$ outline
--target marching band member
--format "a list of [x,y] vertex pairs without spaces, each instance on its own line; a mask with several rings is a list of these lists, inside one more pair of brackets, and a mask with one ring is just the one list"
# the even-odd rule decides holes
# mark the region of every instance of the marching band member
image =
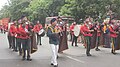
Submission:
[[93,23],[89,22],[89,26],[90,30],[94,30],[94,31],[90,33],[92,34],[91,41],[91,49],[94,49],[96,47],[97,37],[97,30],[96,23]]
[[98,47],[100,46],[100,37],[101,33],[100,28],[100,24],[97,20],[97,26],[96,24],[97,32],[97,40],[96,38],[97,42],[96,40],[96,46],[95,50],[97,51],[101,51],[100,50]]
[[51,65],[55,65],[53,66],[56,67],[58,66],[57,59],[58,52],[59,46],[59,35],[60,31],[57,29],[56,28],[57,20],[58,19],[54,18],[51,20],[51,25],[52,26],[48,27],[47,35],[49,38],[49,42],[51,45],[52,50],[52,54]]
[[116,54],[115,52],[116,42],[117,36],[117,32],[115,30],[115,26],[114,22],[111,22],[110,29],[110,35],[112,43],[112,48],[111,53]]
[[91,46],[91,40],[92,34],[90,33],[94,31],[95,30],[90,30],[89,23],[89,21],[85,21],[84,24],[85,25],[81,27],[82,31],[80,32],[84,35],[86,43],[86,54],[87,56],[91,56],[90,52]]
[[73,37],[74,32],[73,34],[74,25],[73,22],[70,26],[70,39],[71,37],[70,41],[72,41]]
[[109,21],[105,21],[104,24],[103,30],[104,36],[104,46],[102,47],[109,48],[110,48],[110,27],[108,23],[109,23]]
[[[28,22],[26,21],[28,21],[26,16],[23,16],[22,19],[22,26],[20,28],[20,33],[22,41],[22,45],[23,53],[23,59],[21,60],[26,60],[26,53],[27,55],[27,60],[30,61],[33,59],[30,59],[30,48],[31,50],[30,45],[31,47],[30,40],[30,33],[28,25]],[[27,50],[27,54],[26,52]]]
[[22,23],[19,19],[16,32],[16,47],[17,45],[16,50],[20,51],[19,52],[20,57],[22,54],[22,36],[20,32],[20,28],[22,27]]
[[16,30],[16,24],[15,26],[16,21],[13,21],[10,27],[10,28],[9,32],[11,37],[10,36],[11,43],[9,44],[13,46],[12,47],[13,51],[16,51],[17,53],[16,48],[15,40]]
[[13,48],[12,47],[12,42],[10,32],[10,27],[12,23],[13,22],[9,22],[8,25],[8,32],[7,36],[9,44],[9,49]]
[[4,28],[2,24],[1,26],[1,33],[5,32],[4,31]]
[[[86,45],[85,36],[82,34],[83,30],[82,28],[84,27],[84,24],[82,24],[80,29],[81,37],[81,38],[83,42],[83,45],[86,49]],[[84,22],[85,24],[85,21]]]
[[8,30],[8,24],[7,24],[5,25],[4,26],[4,35]]
[[[72,47],[74,42],[75,42],[75,46],[78,47],[77,42],[77,38],[79,38],[74,35],[74,30],[73,33],[72,45]],[[73,28],[73,30],[76,24],[76,22],[74,22],[73,25],[74,25]]]
[[41,42],[41,35],[39,35],[39,31],[44,27],[41,26],[43,25],[39,23],[41,22],[37,21],[37,23],[34,27],[33,29],[35,33],[36,31],[37,35],[37,46],[38,44],[42,45]]

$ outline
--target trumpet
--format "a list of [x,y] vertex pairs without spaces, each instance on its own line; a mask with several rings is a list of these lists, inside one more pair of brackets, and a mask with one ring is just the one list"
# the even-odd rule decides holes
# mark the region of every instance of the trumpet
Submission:
[[63,34],[62,29],[59,27],[55,27],[55,31],[54,29],[55,33],[60,34],[61,37]]

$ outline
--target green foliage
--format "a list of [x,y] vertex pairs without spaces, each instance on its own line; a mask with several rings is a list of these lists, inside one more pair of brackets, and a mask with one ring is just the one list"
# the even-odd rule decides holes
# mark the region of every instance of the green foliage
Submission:
[[112,10],[117,17],[119,17],[120,15],[120,6],[119,8],[120,4],[120,0],[9,0],[9,5],[7,5],[3,6],[3,7],[0,11],[0,19],[3,18],[8,17],[12,17],[10,18],[18,20],[22,15],[27,15],[30,20],[33,21],[39,20],[44,23],[45,22],[45,18],[49,16],[70,16],[74,17],[76,21],[79,21],[79,19],[84,19],[86,17],[90,16],[94,18],[98,18],[98,16],[102,18],[103,18],[108,14],[106,13],[110,10]]

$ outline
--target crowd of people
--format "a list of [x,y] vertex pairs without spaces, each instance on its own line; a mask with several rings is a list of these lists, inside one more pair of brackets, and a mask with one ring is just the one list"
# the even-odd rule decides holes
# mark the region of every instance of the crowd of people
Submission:
[[[8,23],[8,33],[7,37],[8,35],[9,49],[11,49],[16,52],[19,52],[19,55],[23,56],[22,59],[22,60],[26,60],[27,59],[29,61],[33,60],[30,58],[30,54],[35,52],[36,50],[37,52],[37,46],[35,45],[42,45],[41,42],[41,36],[39,35],[39,31],[43,28],[39,21],[38,22],[37,20],[35,25],[29,21],[27,17],[26,16],[22,16],[18,21],[14,20],[12,22]],[[37,41],[36,38],[36,34],[37,36]]]
[[110,18],[106,18],[102,23],[100,23],[97,21],[95,21],[94,23],[93,18],[87,18],[84,22],[84,23],[79,25],[80,30],[80,34],[79,36],[75,36],[74,29],[75,26],[79,24],[75,24],[77,23],[75,21],[70,27],[70,32],[72,43],[71,45],[73,46],[74,41],[75,42],[75,46],[79,46],[77,45],[77,41],[80,40],[81,44],[82,42],[84,46],[87,50],[86,49],[86,54],[87,56],[91,56],[90,52],[90,48],[91,49],[95,48],[96,51],[100,51],[99,46],[101,46],[107,48],[112,48],[111,50],[111,54],[112,52],[115,56],[116,52],[115,51],[120,49],[120,45],[119,41],[120,37],[119,39],[120,35],[119,37],[120,33],[120,21],[118,20],[113,20],[115,19],[111,20]]
[[[58,67],[57,59],[58,55],[58,53],[63,53],[64,50],[68,49],[68,39],[72,42],[71,45],[72,46],[74,46],[74,42],[76,47],[78,47],[78,40],[86,49],[86,55],[88,56],[92,56],[90,52],[90,50],[95,48],[96,51],[100,51],[99,45],[100,46],[107,48],[111,48],[111,53],[115,55],[116,53],[115,51],[120,49],[120,42],[119,44],[120,36],[120,21],[118,20],[112,20],[109,18],[105,19],[102,24],[97,21],[94,22],[92,18],[86,18],[86,19],[82,24],[78,24],[75,22],[74,22],[70,25],[69,26],[68,21],[63,21],[61,17],[51,19],[50,24],[51,25],[48,25],[44,28],[40,22],[38,21],[36,21],[36,24],[34,24],[28,20],[29,19],[25,16],[22,16],[18,21],[14,20],[4,27],[5,32],[9,32],[8,33],[7,37],[8,35],[9,48],[16,52],[19,52],[19,56],[20,54],[22,56],[22,60],[26,60],[30,61],[32,60],[30,56],[30,54],[36,52],[38,48],[37,49],[37,45],[42,45],[41,41],[41,37],[42,37],[46,34],[49,38],[49,44],[51,45],[52,53],[51,65],[54,65],[54,67]],[[76,36],[75,34],[76,34],[75,30],[75,26],[78,26],[80,33],[79,31],[79,35]],[[2,25],[1,27],[0,25],[1,33],[3,30]],[[70,35],[68,38],[68,33]]]

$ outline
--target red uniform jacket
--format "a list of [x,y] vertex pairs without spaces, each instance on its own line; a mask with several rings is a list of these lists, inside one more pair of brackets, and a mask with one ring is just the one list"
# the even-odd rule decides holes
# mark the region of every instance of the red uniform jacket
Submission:
[[83,25],[81,28],[81,33],[85,36],[92,36],[92,33],[91,35],[90,31],[86,25]]
[[8,25],[5,25],[5,31],[8,31]]
[[[19,29],[19,32],[21,36],[21,39],[29,39],[30,38],[28,30],[28,25],[26,25],[24,29],[22,26],[22,24]],[[27,31],[25,31],[26,28]]]
[[70,32],[73,36],[74,32],[74,30],[73,32],[74,28],[75,25],[71,25],[70,28]]
[[19,25],[16,29],[16,34],[17,34],[16,38],[22,38],[20,31],[20,29],[22,26],[23,25]]
[[110,37],[114,37],[113,38],[117,37],[117,35],[112,26],[110,26]]
[[33,31],[37,33],[43,28],[41,24],[36,24],[33,29]]
[[15,36],[16,34],[16,27],[13,23],[10,27],[10,28],[9,32],[11,36]]

